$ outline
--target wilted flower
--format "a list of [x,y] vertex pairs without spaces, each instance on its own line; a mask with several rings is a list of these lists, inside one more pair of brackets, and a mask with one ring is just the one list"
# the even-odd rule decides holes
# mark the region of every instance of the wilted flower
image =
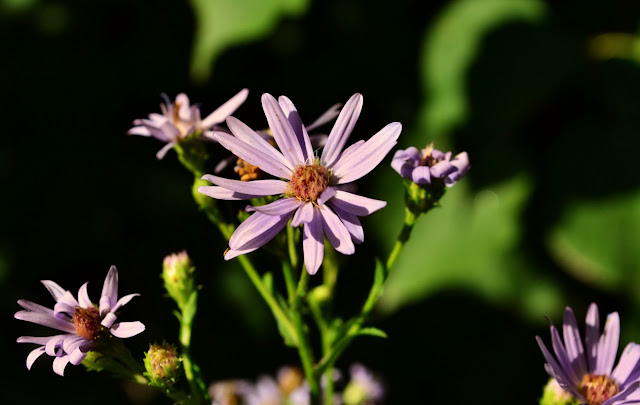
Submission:
[[405,150],[398,150],[394,155],[391,165],[401,176],[417,184],[431,184],[434,179],[444,179],[444,184],[449,187],[453,186],[468,171],[470,167],[468,156],[466,152],[462,152],[451,159],[452,152],[444,152],[433,148],[433,143],[420,151],[414,147],[410,147]]
[[636,370],[640,359],[640,346],[630,342],[623,351],[617,366],[613,368],[617,356],[620,328],[618,312],[609,314],[601,336],[597,304],[592,303],[587,313],[584,347],[575,316],[571,308],[567,307],[564,314],[563,331],[564,343],[556,327],[552,323],[550,327],[554,357],[539,337],[535,337],[546,360],[545,369],[550,376],[556,379],[559,385],[577,398],[582,404],[595,405],[621,405],[640,401],[639,385],[640,371]]
[[198,191],[216,199],[239,200],[272,195],[284,195],[284,197],[266,205],[246,208],[254,213],[238,227],[230,239],[225,260],[254,251],[272,239],[286,224],[292,216],[291,225],[296,227],[304,223],[303,244],[305,266],[310,274],[315,274],[323,261],[325,235],[335,249],[344,254],[353,254],[355,250],[353,242],[360,243],[365,239],[358,217],[368,215],[385,206],[387,202],[371,199],[340,190],[336,186],[352,182],[364,176],[376,167],[396,143],[401,130],[401,123],[391,123],[367,141],[359,141],[344,150],[344,148],[362,108],[362,97],[359,93],[351,97],[341,112],[327,140],[320,157],[315,156],[306,130],[294,105],[288,98],[281,96],[278,103],[269,93],[262,96],[263,108],[279,150],[273,147],[258,134],[240,121],[230,116],[226,121],[233,135],[220,132],[214,133],[214,138],[240,158],[268,173],[283,180],[258,180],[245,182],[226,179],[206,174],[204,178],[217,186],[201,186]]
[[131,135],[151,136],[167,144],[156,155],[158,159],[162,159],[168,150],[187,137],[193,134],[205,134],[213,130],[217,124],[221,123],[231,114],[247,99],[248,89],[244,89],[237,94],[205,118],[201,120],[200,108],[196,105],[191,105],[188,96],[183,93],[178,94],[173,104],[164,94],[165,103],[160,105],[162,114],[150,113],[148,119],[137,119],[132,123],[136,125],[126,133]]
[[65,333],[57,335],[44,337],[21,336],[17,341],[21,343],[35,343],[41,346],[32,351],[27,357],[27,368],[30,369],[35,360],[44,353],[54,357],[53,368],[57,374],[63,375],[66,365],[70,362],[74,365],[80,364],[100,337],[109,334],[121,338],[126,338],[134,336],[144,331],[145,327],[141,322],[115,322],[117,318],[116,312],[138,294],[130,294],[118,299],[118,275],[116,267],[112,266],[108,273],[103,286],[102,293],[98,306],[92,303],[87,292],[87,282],[80,287],[77,301],[69,290],[65,290],[53,281],[46,280],[42,282],[56,301],[55,305],[53,310],[27,300],[19,300],[18,304],[25,309],[15,313],[15,318],[49,327]]
[[345,405],[371,405],[381,403],[384,396],[384,388],[380,381],[366,368],[360,364],[353,364],[350,369],[350,380],[343,393],[343,400]]

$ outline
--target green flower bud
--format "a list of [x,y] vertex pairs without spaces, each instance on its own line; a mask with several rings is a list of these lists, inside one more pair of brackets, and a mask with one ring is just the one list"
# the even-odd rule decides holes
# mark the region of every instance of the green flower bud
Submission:
[[146,371],[144,374],[149,380],[150,385],[162,387],[173,385],[178,377],[180,368],[180,359],[177,354],[177,349],[173,346],[165,342],[160,345],[156,344],[152,344],[149,349],[145,354],[144,362]]
[[544,388],[543,395],[540,401],[540,405],[571,405],[579,403],[573,396],[573,395],[562,388],[557,382],[554,378],[550,378],[548,382]]
[[185,307],[191,294],[194,290],[194,280],[193,273],[195,270],[185,250],[179,253],[166,256],[163,263],[163,270],[162,277],[164,281],[164,285],[169,295],[178,305],[181,310]]

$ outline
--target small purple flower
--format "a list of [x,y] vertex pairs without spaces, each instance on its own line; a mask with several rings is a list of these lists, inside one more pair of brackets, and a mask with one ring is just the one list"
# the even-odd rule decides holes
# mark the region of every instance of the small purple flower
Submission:
[[345,389],[343,396],[344,404],[351,405],[362,404],[367,405],[380,404],[384,397],[384,388],[382,384],[374,374],[361,364],[353,364],[350,369],[350,380]]
[[445,186],[452,187],[459,179],[463,177],[470,168],[468,156],[466,152],[462,152],[451,159],[452,152],[443,152],[433,148],[433,143],[420,151],[414,147],[410,147],[405,150],[398,150],[394,155],[391,165],[401,176],[418,184],[431,184],[433,178],[444,179]]
[[17,343],[34,343],[40,345],[27,356],[27,368],[30,369],[35,360],[45,353],[55,358],[53,362],[53,371],[60,375],[64,375],[64,369],[69,362],[74,365],[80,364],[92,348],[95,341],[101,336],[108,333],[119,338],[126,338],[134,336],[144,331],[145,327],[141,322],[115,322],[117,318],[116,312],[138,294],[130,294],[118,299],[118,275],[116,267],[112,266],[108,273],[103,286],[102,293],[98,306],[92,303],[87,292],[87,282],[80,287],[77,301],[69,290],[65,290],[53,281],[43,280],[42,282],[56,301],[55,305],[53,310],[27,300],[19,300],[18,304],[25,309],[15,313],[15,318],[49,327],[65,333],[56,335],[43,337],[22,336],[18,338]]
[[575,316],[571,308],[567,307],[564,314],[563,331],[564,342],[554,324],[550,326],[554,356],[547,348],[540,337],[535,337],[546,360],[545,369],[549,375],[555,379],[561,387],[576,397],[581,404],[596,405],[619,405],[640,402],[639,380],[640,372],[637,368],[640,360],[640,346],[634,343],[629,343],[624,350],[616,367],[613,367],[616,359],[619,341],[620,325],[618,312],[609,314],[602,335],[600,335],[600,325],[597,305],[592,302],[587,313],[584,346],[582,341]]
[[206,134],[211,132],[231,114],[247,99],[248,89],[244,89],[237,94],[205,118],[201,120],[200,108],[196,105],[191,105],[188,96],[183,93],[178,94],[173,104],[163,93],[166,102],[160,105],[162,114],[150,113],[148,119],[137,119],[132,122],[135,126],[128,131],[127,135],[151,136],[167,144],[156,155],[160,160],[172,147],[191,134]]
[[256,180],[247,182],[231,180],[211,175],[204,175],[204,179],[216,185],[199,187],[199,192],[216,199],[241,200],[272,195],[283,195],[284,197],[266,205],[246,208],[254,213],[238,227],[230,239],[229,248],[225,255],[226,260],[258,249],[270,240],[285,227],[291,217],[291,226],[296,227],[303,224],[303,245],[305,266],[310,274],[315,274],[323,261],[325,235],[333,247],[339,252],[349,255],[355,252],[354,242],[361,243],[364,239],[364,233],[358,217],[370,214],[385,206],[387,202],[367,198],[341,190],[336,187],[359,179],[374,169],[394,146],[401,131],[401,123],[390,123],[367,141],[361,140],[343,149],[362,110],[362,97],[359,93],[351,97],[340,113],[319,158],[314,154],[308,134],[294,105],[287,97],[281,96],[278,101],[269,94],[263,94],[262,99],[263,108],[279,150],[273,147],[257,133],[235,118],[229,116],[227,123],[233,135],[220,132],[214,132],[214,138],[223,146],[245,161],[282,180]]

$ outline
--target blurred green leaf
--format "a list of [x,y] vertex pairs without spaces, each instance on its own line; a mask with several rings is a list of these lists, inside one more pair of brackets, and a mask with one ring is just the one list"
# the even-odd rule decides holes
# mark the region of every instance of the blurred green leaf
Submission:
[[266,34],[272,29],[281,17],[290,15],[297,16],[306,10],[309,0],[192,0],[197,26],[195,35],[191,66],[191,75],[195,80],[204,81],[210,76],[211,70],[216,57],[225,49],[233,45],[247,42]]
[[386,338],[388,337],[386,333],[382,330],[378,328],[372,327],[366,327],[361,329],[360,329],[354,334],[359,335],[364,335],[378,337],[382,338]]
[[612,290],[616,289],[637,288],[640,278],[636,275],[640,266],[640,250],[638,246],[640,239],[640,192],[636,191],[632,193],[619,195],[595,200],[578,200],[569,204],[555,227],[551,232],[548,239],[548,246],[554,257],[576,278],[586,283]]
[[466,95],[467,89],[466,77],[469,67],[479,52],[485,35],[502,24],[513,21],[521,21],[540,22],[548,12],[546,6],[542,1],[532,0],[458,0],[449,4],[426,33],[421,56],[423,81],[428,101],[423,108],[421,116],[423,120],[421,127],[425,129],[431,139],[437,139],[447,134],[466,119],[468,107]]
[[521,176],[472,196],[463,180],[448,191],[442,201],[442,208],[434,210],[419,219],[410,239],[390,275],[379,305],[383,311],[393,311],[404,305],[414,302],[438,291],[448,288],[469,290],[491,302],[518,304],[526,314],[535,315],[536,319],[560,301],[560,293],[555,285],[542,279],[518,253],[518,246],[520,235],[520,216],[531,190],[530,183],[525,177]]

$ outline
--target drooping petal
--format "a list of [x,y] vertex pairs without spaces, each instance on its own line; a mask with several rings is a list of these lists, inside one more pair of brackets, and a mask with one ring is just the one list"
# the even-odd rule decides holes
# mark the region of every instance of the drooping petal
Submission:
[[255,212],[238,227],[231,237],[229,243],[229,247],[233,250],[242,250],[249,249],[254,250],[262,246],[272,239],[286,224],[291,215],[290,213],[288,214],[277,216],[266,215],[260,212]]
[[99,309],[101,314],[103,314],[110,311],[113,307],[117,301],[118,289],[118,273],[116,267],[112,265],[106,277],[104,282],[99,305]]
[[158,160],[162,160],[168,151],[169,151],[175,146],[176,142],[175,142],[171,141],[173,142],[169,142],[164,146],[156,153],[156,157]]
[[396,141],[400,134],[403,126],[397,122],[389,124],[373,136],[361,146],[353,153],[344,158],[340,157],[338,161],[332,166],[334,172],[334,176],[338,178],[338,184],[342,184],[351,182],[360,178],[367,174],[377,166],[392,148],[396,145]]
[[401,169],[403,177],[405,177],[403,173],[410,173],[408,178],[417,184],[431,184],[431,169],[427,166],[421,166],[413,167],[409,165],[404,165]]
[[313,210],[313,219],[304,225],[303,234],[303,243],[304,261],[307,271],[310,275],[314,275],[318,270],[323,261],[324,249],[324,242],[322,220],[319,213],[315,207]]
[[73,295],[67,290],[59,299],[57,303],[55,304],[54,309],[54,313],[57,314],[64,312],[64,313],[73,314],[74,308],[80,305]]
[[349,99],[340,113],[330,133],[326,144],[323,150],[321,160],[326,166],[332,167],[339,157],[358,119],[362,109],[363,103],[363,98],[361,94],[356,93]]
[[56,301],[67,291],[61,287],[56,283],[52,281],[48,280],[41,280],[41,281],[45,286],[52,296]]
[[60,355],[63,351],[61,347],[64,340],[69,335],[57,335],[49,340],[45,346],[45,352],[50,356],[55,356]]
[[280,180],[256,180],[248,182],[227,179],[212,175],[207,174],[201,178],[216,185],[238,193],[260,196],[277,195],[286,193],[288,189],[288,183]]
[[14,315],[16,319],[38,324],[55,329],[70,333],[75,333],[75,326],[68,321],[57,318],[53,316],[47,315],[41,313],[26,311],[19,311]]
[[352,255],[355,251],[355,247],[348,231],[338,216],[326,206],[316,208],[321,215],[324,233],[331,244],[338,252],[347,255]]
[[70,360],[70,355],[66,355],[61,357],[56,357],[53,362],[53,369],[55,373],[61,376],[64,376],[64,371],[66,367]]
[[629,343],[625,348],[616,367],[610,376],[620,385],[625,385],[632,372],[636,369],[640,360],[640,345],[633,343]]
[[101,322],[101,325],[107,328],[110,328],[115,322],[117,318],[117,316],[112,312],[108,312],[104,317]]
[[305,159],[304,155],[302,151],[302,146],[293,129],[288,119],[285,115],[275,98],[266,92],[262,97],[262,104],[269,126],[280,149],[283,154],[291,164],[294,167],[304,163]]
[[40,357],[41,355],[45,353],[45,348],[43,347],[39,347],[31,351],[27,357],[26,362],[27,369],[30,370],[32,366],[36,359]]
[[306,126],[306,130],[309,132],[329,122],[339,115],[340,111],[340,107],[342,106],[342,103],[337,103],[332,106],[319,117],[311,124]]
[[111,312],[115,312],[119,310],[122,306],[126,305],[132,298],[136,297],[141,295],[137,293],[132,293],[134,294],[129,294],[120,298],[112,309]]
[[285,96],[280,96],[278,100],[279,104],[288,120],[297,138],[303,154],[304,162],[311,162],[314,156],[309,136],[305,127],[295,106],[291,100]]
[[86,358],[87,354],[88,353],[84,352],[78,348],[77,348],[69,355],[70,362],[74,365],[78,365]]
[[234,112],[246,99],[248,95],[249,91],[245,88],[238,93],[202,120],[201,125],[202,129],[208,129],[214,125],[222,122]]
[[272,157],[292,172],[293,167],[280,151],[279,151],[273,146],[260,134],[255,131],[239,120],[233,117],[229,117],[227,120],[227,125],[236,138],[246,143],[255,149],[260,151]]
[[590,371],[594,372],[597,370],[598,346],[600,335],[600,329],[598,309],[597,304],[593,303],[589,306],[586,318],[585,340],[587,361]]
[[336,195],[332,199],[332,205],[336,206],[342,210],[358,216],[366,216],[386,206],[386,201],[377,200],[361,196],[337,189]]
[[137,321],[135,322],[122,322],[114,324],[110,329],[111,334],[119,338],[128,338],[137,335],[145,330],[145,326],[141,322]]
[[253,194],[239,193],[222,187],[216,186],[201,186],[198,188],[198,192],[205,195],[215,199],[230,200],[246,200],[263,196],[258,194]]
[[347,212],[343,210],[332,204],[331,205],[336,213],[340,218],[342,222],[348,231],[354,243],[362,243],[364,240],[364,232],[360,222],[357,216]]
[[563,334],[566,350],[573,367],[577,370],[578,375],[583,375],[587,373],[587,366],[582,343],[575,315],[570,307],[567,307],[564,314],[563,330]]
[[431,175],[438,178],[442,178],[456,171],[456,169],[448,160],[443,160],[430,167]]
[[231,135],[216,131],[213,136],[220,144],[234,154],[252,165],[257,166],[265,172],[279,178],[290,178],[292,172],[290,168],[274,158],[270,153],[265,150],[256,149],[247,143],[242,141]]
[[91,346],[91,342],[85,338],[80,336],[70,334],[66,336],[62,342],[61,346],[64,352],[68,354],[72,353],[75,349],[81,346],[87,347],[87,345]]
[[449,187],[453,186],[459,179],[463,177],[470,168],[470,164],[467,152],[462,152],[455,157],[451,162],[452,165],[458,169],[452,173],[445,178],[445,184]]
[[78,296],[78,300],[81,307],[84,308],[88,308],[88,307],[93,305],[88,295],[87,288],[88,282],[83,284],[79,290]]
[[615,312],[608,315],[605,325],[603,333],[598,344],[597,370],[594,371],[598,374],[610,375],[614,364],[618,348],[620,328],[619,314]]
[[294,197],[289,198],[283,198],[262,206],[251,206],[247,207],[247,211],[251,212],[253,211],[257,211],[267,215],[278,216],[286,214],[291,213],[301,205],[303,202]]
[[298,208],[293,217],[291,224],[292,227],[297,227],[301,224],[309,223],[313,218],[313,203],[304,203]]

